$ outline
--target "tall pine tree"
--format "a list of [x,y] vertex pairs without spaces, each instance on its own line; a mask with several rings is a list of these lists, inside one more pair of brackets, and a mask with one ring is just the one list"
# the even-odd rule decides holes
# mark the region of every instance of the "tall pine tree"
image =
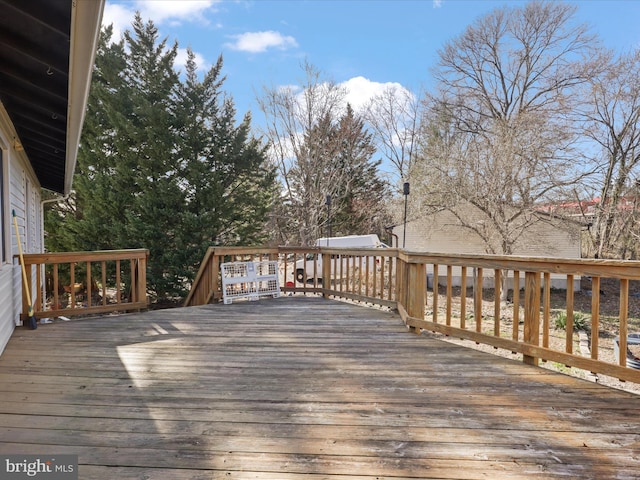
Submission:
[[153,21],[146,22],[137,14],[131,28],[119,43],[111,43],[111,29],[107,28],[101,34],[74,184],[75,191],[70,201],[48,215],[47,228],[59,242],[46,245],[51,250],[76,250],[148,248],[150,252],[147,276],[150,293],[160,299],[171,298],[185,294],[207,247],[213,245],[254,243],[263,240],[274,180],[273,172],[268,166],[261,143],[249,135],[250,119],[247,115],[239,125],[235,125],[233,101],[222,93],[221,60],[199,81],[192,53],[187,65],[183,83],[174,66],[178,44],[169,47],[166,40],[160,40]]
[[[180,290],[180,266],[174,259],[177,253],[175,241],[179,224],[179,211],[184,202],[182,191],[179,186],[179,167],[176,155],[178,145],[176,132],[178,128],[175,113],[179,79],[174,67],[178,44],[167,49],[167,40],[159,41],[158,32],[153,22],[143,23],[138,13],[133,23],[133,31],[124,32],[129,51],[127,66],[124,76],[131,105],[125,128],[120,134],[117,143],[130,168],[135,172],[135,183],[130,197],[131,205],[123,213],[126,220],[128,247],[143,246],[150,250],[150,260],[147,275],[158,296],[162,297]],[[142,245],[136,243],[143,241]]]
[[263,243],[270,235],[263,228],[267,219],[275,186],[275,171],[266,162],[265,147],[257,140],[250,137],[250,116],[246,115],[239,125],[235,124],[236,111],[232,100],[223,93],[221,88],[225,79],[221,77],[222,57],[207,73],[201,82],[198,78],[193,52],[189,51],[186,67],[186,79],[179,92],[177,116],[180,123],[178,155],[180,159],[182,185],[185,195],[185,204],[181,216],[181,228],[178,238],[181,248],[183,263],[195,267],[200,262],[207,247],[218,245],[247,245]]
[[326,213],[318,211],[318,217],[312,226],[315,227],[314,238],[327,235],[330,221],[332,236],[371,233],[384,234],[384,226],[391,222],[385,213],[384,202],[388,195],[388,185],[380,178],[378,170],[382,160],[373,160],[376,149],[373,143],[371,134],[367,132],[363,120],[356,115],[351,106],[347,104],[346,110],[337,120],[328,114],[321,117],[315,125],[305,133],[303,146],[300,148],[296,163],[290,172],[290,182],[296,194],[296,205],[303,213],[325,204],[327,195],[331,196],[331,218],[328,218],[329,209],[323,209]]
[[340,119],[336,128],[338,132],[337,137],[341,139],[335,160],[343,171],[346,181],[343,186],[340,197],[342,208],[337,211],[333,221],[346,233],[378,233],[381,237],[384,233],[384,227],[391,224],[391,218],[384,207],[386,201],[390,196],[388,185],[379,175],[379,171],[382,161],[373,159],[376,149],[373,142],[373,136],[366,129],[363,119],[356,115],[349,103],[345,113]]

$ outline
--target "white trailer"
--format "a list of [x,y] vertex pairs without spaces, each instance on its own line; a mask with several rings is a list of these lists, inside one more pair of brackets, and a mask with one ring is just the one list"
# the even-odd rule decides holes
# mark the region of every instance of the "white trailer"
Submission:
[[[386,244],[382,243],[376,234],[368,234],[366,235],[355,235],[336,237],[326,237],[317,239],[315,246],[320,247],[353,248],[369,248],[373,249],[380,248],[389,248]],[[311,283],[315,282],[322,283],[322,254],[308,254],[305,259],[296,261],[295,276],[297,282],[302,283],[306,282]],[[335,262],[331,262],[332,274]]]

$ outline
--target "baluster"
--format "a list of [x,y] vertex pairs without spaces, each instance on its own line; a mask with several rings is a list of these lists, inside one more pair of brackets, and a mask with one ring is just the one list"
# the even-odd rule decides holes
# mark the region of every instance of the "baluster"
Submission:
[[566,282],[566,340],[565,349],[566,353],[573,353],[573,341],[574,319],[574,287],[573,283],[574,277],[573,275],[567,275]]
[[467,300],[466,296],[467,284],[467,267],[463,266],[461,269],[461,287],[460,296],[461,294],[460,303],[460,328],[465,330],[466,326],[466,306]]
[[452,309],[452,267],[451,265],[447,265],[447,276],[446,299],[446,325],[449,326],[451,325]]
[[500,325],[501,307],[500,303],[501,291],[502,271],[499,269],[495,269],[494,272],[494,336],[500,337]]
[[438,323],[438,288],[439,266],[435,263],[433,266],[433,286],[432,291],[433,297],[432,306],[433,312],[432,314],[434,323]]
[[550,274],[549,272],[544,272],[544,288],[543,311],[543,347],[548,348],[549,346],[550,318],[551,285]]
[[620,308],[619,315],[620,321],[619,344],[619,357],[618,361],[620,366],[627,366],[627,352],[628,344],[627,346],[628,330],[628,311],[629,289],[629,280],[625,278],[620,280]]
[[[540,275],[536,272],[525,272],[525,291],[524,314],[524,342],[531,345],[539,345],[539,325],[540,303]],[[524,363],[538,366],[539,358],[525,354],[522,359]]]
[[591,325],[591,358],[598,359],[599,345],[599,322],[600,312],[599,314],[600,306],[600,277],[592,277],[591,287],[592,286]]
[[481,332],[482,322],[482,300],[483,272],[483,268],[476,268],[476,275],[474,287],[474,312],[476,327],[476,332]]
[[519,338],[520,302],[520,298],[519,271],[515,270],[513,273],[513,311],[512,334],[512,339],[517,342]]

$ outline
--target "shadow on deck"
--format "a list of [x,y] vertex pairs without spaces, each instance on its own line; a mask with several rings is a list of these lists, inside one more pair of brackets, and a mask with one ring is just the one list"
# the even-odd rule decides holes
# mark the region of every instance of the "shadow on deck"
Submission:
[[0,454],[78,454],[80,479],[278,479],[489,478],[493,479],[570,478],[640,478],[640,397],[635,395],[408,332],[397,314],[316,297],[288,297],[279,299],[174,309],[56,323],[32,331],[17,329],[0,360]]

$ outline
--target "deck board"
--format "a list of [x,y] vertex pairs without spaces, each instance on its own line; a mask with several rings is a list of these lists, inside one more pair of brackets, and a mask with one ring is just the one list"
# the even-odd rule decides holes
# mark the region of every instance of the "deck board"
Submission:
[[362,480],[423,478],[508,479],[555,478],[640,478],[640,396],[408,332],[396,314],[316,297],[287,297],[260,301],[212,305],[46,324],[34,331],[17,329],[0,360],[0,453],[79,454],[80,479],[298,479]]

